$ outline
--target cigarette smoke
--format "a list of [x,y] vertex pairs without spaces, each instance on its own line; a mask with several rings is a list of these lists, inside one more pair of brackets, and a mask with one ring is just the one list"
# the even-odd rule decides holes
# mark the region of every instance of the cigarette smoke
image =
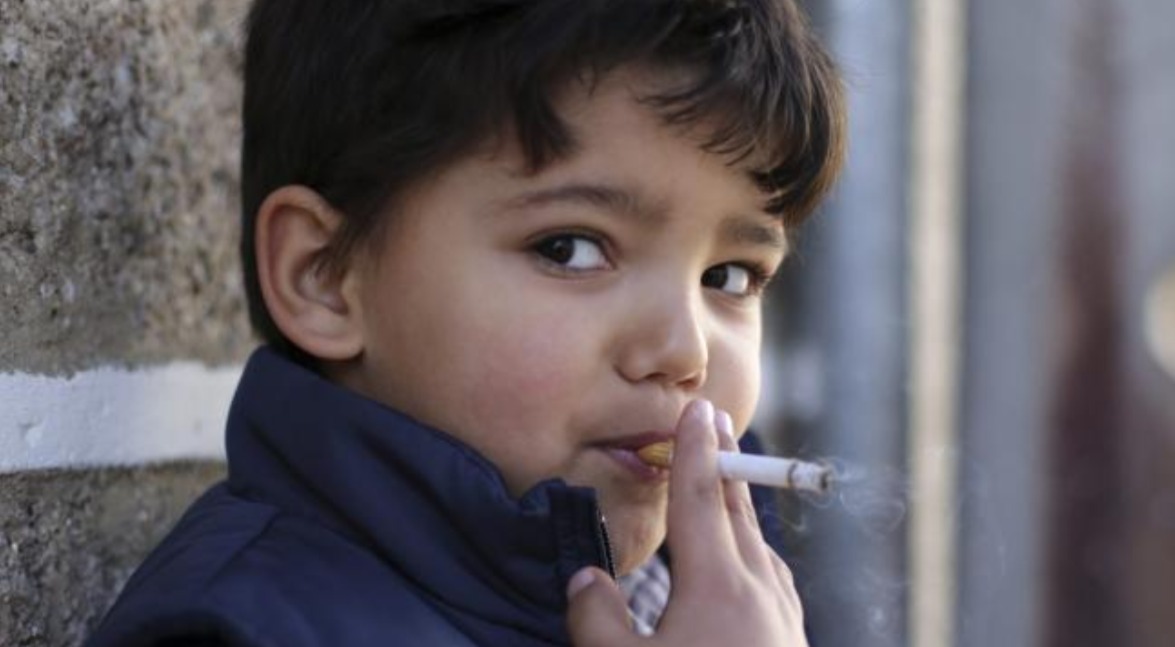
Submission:
[[905,527],[911,501],[910,480],[907,474],[888,466],[865,465],[838,458],[820,460],[834,469],[832,486],[827,493],[798,492],[785,494],[779,518],[788,535],[788,553],[783,556],[794,572],[801,597],[810,615],[822,615],[819,625],[836,625],[836,636],[826,636],[825,644],[842,645],[856,644],[883,647],[903,645],[905,629],[904,604],[908,595],[909,581],[904,569]]
[[[834,509],[864,534],[876,538],[888,537],[901,529],[908,511],[909,479],[898,470],[886,467],[872,469],[839,459],[832,458],[820,461],[833,467],[834,473],[832,484],[827,493],[797,492],[796,496],[802,500],[806,506],[826,511]],[[798,519],[784,519],[785,525],[797,531],[806,532],[809,526],[805,519],[805,514],[801,514]]]

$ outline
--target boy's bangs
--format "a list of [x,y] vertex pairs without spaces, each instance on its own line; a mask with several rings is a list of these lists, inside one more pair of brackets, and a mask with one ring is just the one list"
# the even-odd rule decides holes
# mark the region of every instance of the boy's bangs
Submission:
[[[585,66],[596,75],[626,63],[650,63],[655,69],[684,70],[684,84],[643,98],[672,125],[704,128],[704,149],[729,158],[731,164],[745,168],[768,197],[764,210],[782,217],[786,225],[799,224],[828,192],[842,166],[844,151],[843,93],[835,64],[813,36],[805,18],[793,4],[771,0],[622,0],[597,3],[596,21],[586,21],[570,40],[579,44],[563,62],[564,69],[582,72]],[[531,133],[551,136],[544,144],[524,142],[524,149],[537,153],[531,161],[542,163],[544,148],[548,153],[566,150],[564,132],[531,124]],[[523,113],[556,116],[546,108],[521,108],[528,96],[514,96],[517,123],[524,120]],[[548,92],[531,93],[529,98],[545,97]]]
[[718,9],[691,18],[697,25],[683,24],[657,55],[670,64],[685,62],[697,71],[687,86],[647,98],[670,124],[691,125],[706,124],[709,134],[703,145],[708,151],[728,157],[731,164],[747,168],[756,182],[769,197],[765,209],[792,225],[806,217],[830,188],[843,163],[843,99],[838,77],[831,59],[807,35],[807,28],[799,14],[769,18],[755,11],[785,11],[779,4],[768,2],[726,2]]
[[[687,71],[685,84],[643,98],[672,125],[706,128],[705,148],[746,169],[769,197],[765,209],[792,225],[804,219],[830,188],[842,165],[844,124],[842,92],[836,66],[814,37],[804,17],[792,3],[775,0],[486,0],[471,2],[438,2],[419,5],[424,14],[407,40],[441,58],[463,53],[461,87],[452,91],[458,105],[477,106],[477,112],[460,118],[466,129],[465,146],[509,124],[533,171],[573,152],[575,142],[552,104],[551,95],[571,79],[597,78],[625,64],[649,65],[654,69]],[[492,80],[494,85],[480,86],[476,79]]]

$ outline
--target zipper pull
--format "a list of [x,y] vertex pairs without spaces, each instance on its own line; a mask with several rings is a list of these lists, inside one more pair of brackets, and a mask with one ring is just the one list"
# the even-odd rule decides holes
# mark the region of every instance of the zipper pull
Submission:
[[611,543],[608,532],[606,519],[602,511],[598,511],[598,526],[599,530],[598,537],[601,551],[603,554],[606,568],[610,577],[615,580],[617,576],[615,568],[615,561]]

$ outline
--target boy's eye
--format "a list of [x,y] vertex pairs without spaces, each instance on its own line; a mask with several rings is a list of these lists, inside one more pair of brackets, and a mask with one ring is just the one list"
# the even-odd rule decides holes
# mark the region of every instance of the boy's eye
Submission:
[[566,270],[581,271],[606,268],[609,264],[601,246],[597,241],[583,235],[565,234],[560,234],[540,240],[534,247],[535,251],[544,258]]
[[737,264],[727,263],[709,268],[702,274],[702,286],[709,288],[717,289],[735,296],[749,296],[758,292],[765,281],[753,269]]

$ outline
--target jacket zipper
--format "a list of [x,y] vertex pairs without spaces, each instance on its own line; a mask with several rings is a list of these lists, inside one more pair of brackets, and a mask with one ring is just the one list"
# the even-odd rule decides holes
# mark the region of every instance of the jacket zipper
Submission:
[[611,542],[608,534],[606,518],[602,512],[598,512],[599,541],[609,575],[615,580],[616,576],[614,556]]

